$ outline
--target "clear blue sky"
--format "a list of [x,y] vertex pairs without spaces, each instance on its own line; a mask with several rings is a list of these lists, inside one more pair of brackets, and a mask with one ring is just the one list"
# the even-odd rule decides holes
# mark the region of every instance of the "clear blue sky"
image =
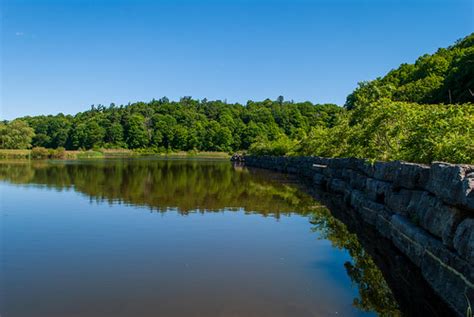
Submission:
[[91,104],[119,104],[137,101],[146,101],[164,96],[174,99],[184,96],[242,102],[272,98],[282,95],[288,100],[343,104],[347,95],[356,87],[357,82],[375,78],[404,62],[414,62],[418,56],[449,45],[474,30],[473,0],[396,0],[255,1],[218,1],[62,0],[1,0],[1,96],[0,119],[36,114],[75,113],[89,108]]

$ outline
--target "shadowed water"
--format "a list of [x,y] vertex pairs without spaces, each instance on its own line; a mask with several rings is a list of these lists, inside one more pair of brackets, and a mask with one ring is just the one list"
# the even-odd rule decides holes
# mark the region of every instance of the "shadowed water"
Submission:
[[332,316],[400,315],[396,302],[380,271],[354,235],[292,180],[270,172],[233,166],[225,161],[155,160],[154,159],[68,162],[0,163],[1,220],[1,317],[30,316]]

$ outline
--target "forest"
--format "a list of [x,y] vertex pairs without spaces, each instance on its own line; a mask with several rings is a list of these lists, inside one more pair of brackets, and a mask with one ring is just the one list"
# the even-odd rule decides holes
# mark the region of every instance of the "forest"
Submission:
[[24,149],[34,147],[76,149],[120,148],[133,149],[146,149],[158,152],[178,150],[189,151],[245,151],[259,155],[314,155],[336,157],[357,157],[375,160],[402,160],[427,163],[437,160],[461,163],[474,163],[474,33],[446,48],[441,48],[432,55],[427,54],[418,58],[414,64],[403,64],[383,77],[362,83],[348,96],[344,108],[333,104],[314,104],[310,102],[286,101],[281,95],[276,100],[248,101],[245,105],[220,101],[197,100],[186,96],[177,101],[171,101],[166,97],[148,102],[140,102],[124,105],[92,105],[89,110],[73,115],[64,114],[22,117],[11,121],[0,122],[0,149]]
[[238,104],[231,104],[221,101],[196,100],[189,97],[185,97],[176,102],[163,98],[146,103],[140,102],[123,106],[92,106],[90,110],[72,116],[65,115],[25,117],[0,126],[1,141],[4,148],[25,148],[29,146],[51,148],[63,147],[70,150],[100,148],[123,148],[134,149],[153,148],[159,151],[169,150],[232,151],[246,149],[258,139],[272,140],[282,135],[296,140],[307,134],[313,125],[331,126],[337,115],[344,110],[336,105],[314,105],[308,102],[301,103],[285,102],[281,97],[278,101],[248,102],[245,106]]

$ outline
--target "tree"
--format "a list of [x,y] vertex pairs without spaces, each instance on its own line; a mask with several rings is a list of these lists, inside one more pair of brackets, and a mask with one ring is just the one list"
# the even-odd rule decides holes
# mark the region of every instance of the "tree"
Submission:
[[5,149],[26,149],[31,147],[32,138],[34,137],[34,130],[25,122],[21,120],[16,120],[9,122],[0,122],[0,148]]
[[111,144],[117,145],[121,145],[123,144],[124,134],[124,130],[121,124],[117,122],[114,122],[110,124],[106,130],[105,138],[105,142]]
[[126,129],[127,127],[126,133],[127,137],[126,141],[129,147],[133,149],[134,148],[143,148],[149,145],[149,140],[147,128],[145,125],[145,120],[143,116],[139,114],[132,114],[128,119]]

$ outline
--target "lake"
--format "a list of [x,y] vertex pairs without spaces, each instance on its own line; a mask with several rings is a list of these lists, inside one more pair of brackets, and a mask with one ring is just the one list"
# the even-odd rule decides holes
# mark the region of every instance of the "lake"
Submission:
[[112,159],[95,161],[17,162],[0,164],[1,222],[1,317],[35,316],[254,316],[373,316],[383,313],[394,316],[400,315],[399,306],[381,272],[354,234],[350,233],[344,224],[332,216],[330,211],[305,192],[294,179],[272,172],[235,166],[226,161],[139,159]]

